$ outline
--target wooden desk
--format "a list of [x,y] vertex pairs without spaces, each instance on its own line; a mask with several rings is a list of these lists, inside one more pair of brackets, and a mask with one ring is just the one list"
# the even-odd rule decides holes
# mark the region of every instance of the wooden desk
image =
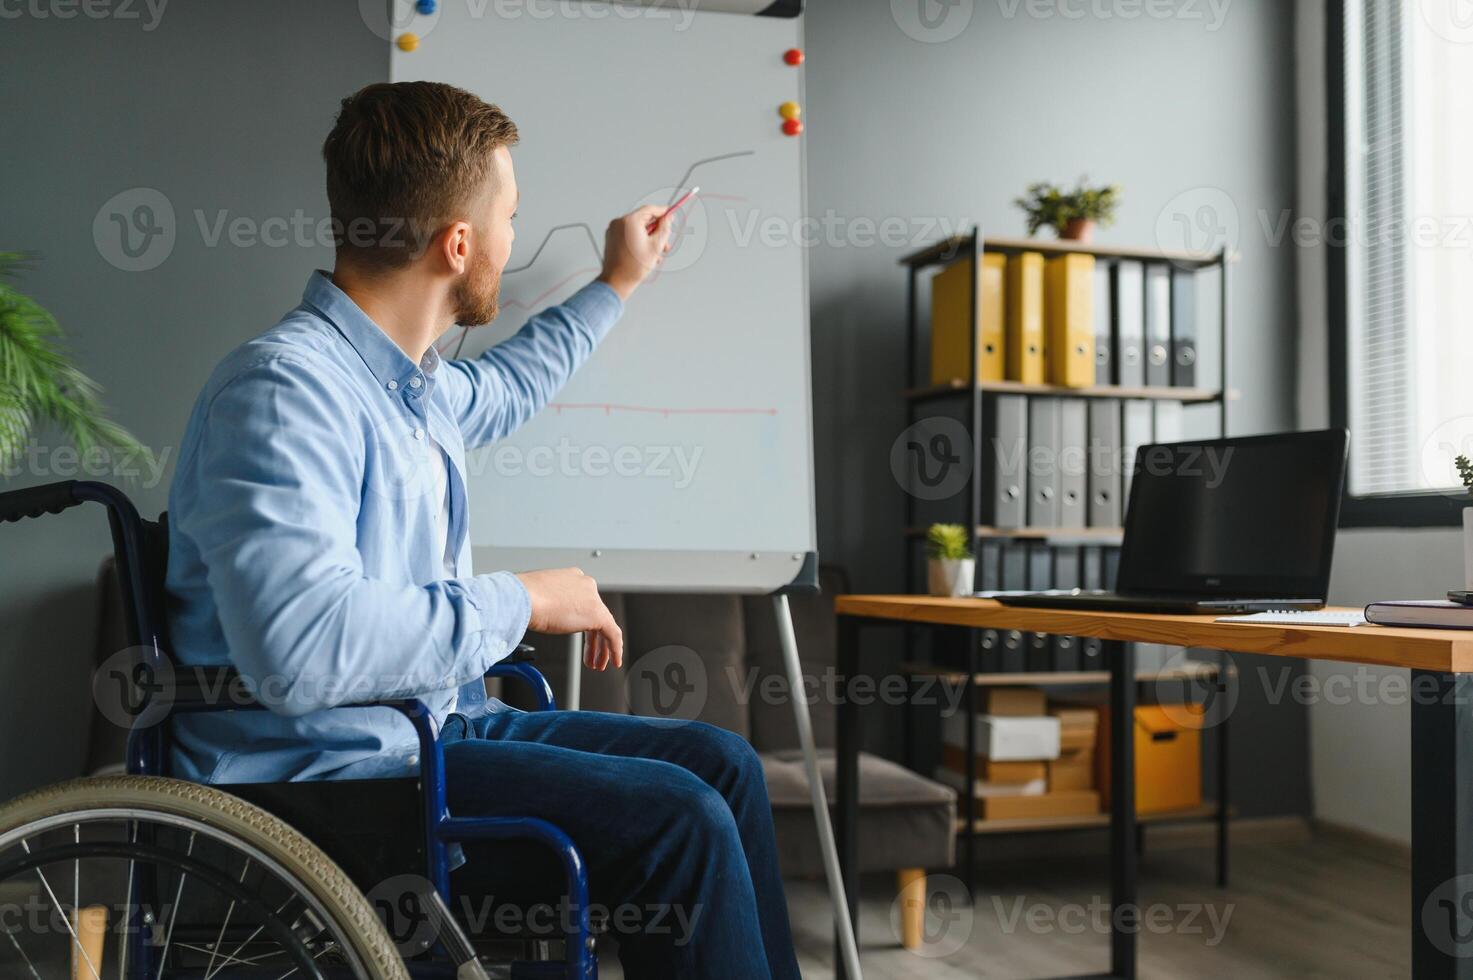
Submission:
[[[839,626],[838,667],[841,683],[860,673],[859,633],[862,626],[915,624],[966,629],[999,629],[1101,638],[1110,664],[1111,759],[1111,904],[1122,911],[1112,917],[1110,977],[1133,978],[1136,972],[1136,831],[1133,729],[1136,683],[1129,642],[1144,642],[1300,659],[1337,661],[1410,669],[1412,813],[1412,974],[1417,977],[1473,979],[1473,632],[1363,626],[1356,628],[1217,623],[1214,616],[1180,616],[1119,612],[1103,613],[1005,607],[992,600],[939,598],[907,595],[845,595],[835,599]],[[858,734],[856,705],[842,697],[837,706],[837,837],[852,919],[857,897]],[[967,646],[979,657],[977,642]]]

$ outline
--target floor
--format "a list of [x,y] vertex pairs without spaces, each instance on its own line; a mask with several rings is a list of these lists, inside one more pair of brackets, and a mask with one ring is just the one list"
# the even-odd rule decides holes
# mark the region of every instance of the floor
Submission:
[[[1141,978],[1409,977],[1409,880],[1406,868],[1385,852],[1350,840],[1323,838],[1264,842],[1238,841],[1233,851],[1232,885],[1224,892],[1213,887],[1210,853],[1204,848],[1154,848],[1143,858],[1140,897],[1148,916],[1138,943]],[[1098,904],[1108,892],[1107,870],[1102,858],[1064,857],[982,867],[976,902],[966,905],[957,880],[933,875],[926,942],[918,954],[901,949],[890,922],[893,890],[882,876],[865,880],[861,918],[862,964],[866,980],[1057,977],[1101,972],[1108,968],[1108,925]],[[819,980],[833,976],[831,919],[822,882],[789,882],[789,899],[804,978]],[[616,962],[602,962],[603,978],[622,977]]]
[[[1140,898],[1147,915],[1138,946],[1141,978],[1264,978],[1268,977],[1393,978],[1409,976],[1409,875],[1404,854],[1338,835],[1311,837],[1302,827],[1257,839],[1246,831],[1235,836],[1231,887],[1221,892],[1214,887],[1211,851],[1200,842],[1150,841],[1141,865]],[[1108,968],[1108,935],[1101,905],[1109,890],[1106,863],[1101,855],[1060,853],[1077,834],[1048,843],[1049,857],[981,864],[976,900],[968,904],[961,882],[940,874],[931,876],[926,939],[918,953],[901,949],[891,920],[894,886],[887,876],[866,877],[862,897],[862,964],[866,980],[1057,977],[1096,973]],[[831,920],[826,889],[821,881],[789,881],[789,903],[804,978],[823,980],[834,976]],[[607,954],[599,966],[603,980],[623,980],[616,958]],[[11,976],[4,951],[0,949],[0,977]]]

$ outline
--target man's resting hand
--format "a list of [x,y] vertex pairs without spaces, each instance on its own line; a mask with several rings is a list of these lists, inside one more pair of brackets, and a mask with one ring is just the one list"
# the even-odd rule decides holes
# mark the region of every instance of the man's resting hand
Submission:
[[576,567],[522,573],[517,576],[527,590],[531,603],[529,629],[547,634],[564,635],[582,632],[586,634],[584,662],[591,669],[603,671],[611,662],[616,668],[623,665],[623,633],[599,595],[595,580]]

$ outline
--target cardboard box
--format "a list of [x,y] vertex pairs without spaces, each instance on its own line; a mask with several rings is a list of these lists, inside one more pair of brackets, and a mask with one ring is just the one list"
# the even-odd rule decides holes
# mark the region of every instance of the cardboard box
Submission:
[[[1048,788],[1046,779],[1041,778],[1025,783],[998,783],[980,779],[973,780],[973,794],[976,799],[987,799],[1000,797],[1039,796],[1045,794]],[[937,781],[965,795],[967,782],[964,775],[945,766],[937,768],[934,775]]]
[[1092,791],[1063,791],[1034,796],[991,797],[978,801],[983,819],[1015,819],[1084,816],[1096,814],[1101,810],[1100,793]]
[[[1135,710],[1134,742],[1136,781],[1136,808],[1138,814],[1166,812],[1195,808],[1202,804],[1201,737],[1201,710],[1193,705],[1140,705]],[[1099,709],[1101,749],[1097,752],[1097,784],[1107,808],[1110,804],[1109,713],[1105,706]]]
[[[995,783],[1024,783],[1047,778],[1047,761],[1001,761],[978,756],[975,771],[978,777]],[[958,773],[964,773],[966,768],[966,757],[964,749],[949,745],[942,745],[942,760],[944,765]]]
[[1098,741],[1099,714],[1097,708],[1062,705],[1054,705],[1049,707],[1049,714],[1060,719],[1061,727],[1061,751],[1094,749]]
[[[1009,717],[1035,717],[1048,715],[1046,694],[1040,689],[1030,687],[995,686],[980,688],[977,693],[977,711],[982,714]],[[1095,723],[1093,717],[1090,722],[1092,727]]]
[[1093,750],[1075,750],[1062,752],[1060,758],[1046,763],[1047,773],[1047,787],[1050,792],[1068,790],[1095,790],[1095,759]]
[[[979,714],[973,716],[976,754],[999,761],[1044,760],[1057,758],[1059,754],[1060,725],[1058,719],[1052,716],[1014,717]],[[942,732],[944,743],[966,751],[967,715],[964,711],[956,711],[943,717]]]

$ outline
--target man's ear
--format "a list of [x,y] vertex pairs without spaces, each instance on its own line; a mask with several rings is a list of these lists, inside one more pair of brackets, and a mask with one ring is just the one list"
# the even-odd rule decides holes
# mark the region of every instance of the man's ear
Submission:
[[469,222],[462,220],[452,223],[438,235],[432,249],[440,255],[448,272],[458,275],[462,274],[469,268],[472,229]]

